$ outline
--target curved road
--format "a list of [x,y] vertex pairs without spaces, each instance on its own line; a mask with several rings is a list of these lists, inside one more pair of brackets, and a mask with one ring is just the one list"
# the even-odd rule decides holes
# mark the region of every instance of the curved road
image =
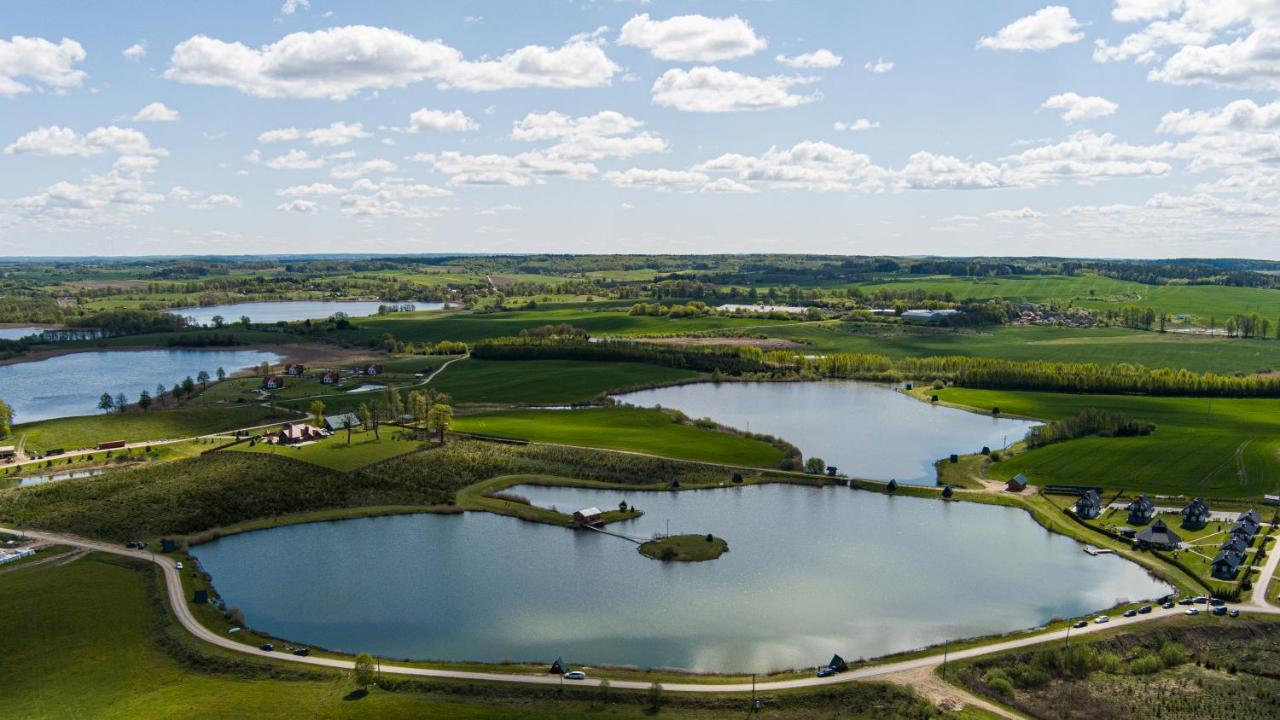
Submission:
[[[181,584],[180,573],[172,558],[143,550],[132,550],[116,545],[65,534],[17,530],[0,527],[0,532],[19,533],[51,543],[62,544],[154,562],[161,567],[165,578],[169,603],[182,626],[199,639],[228,650],[274,660],[348,670],[355,664],[350,660],[316,657],[300,657],[289,654],[269,652],[231,640],[200,624],[190,610]],[[945,658],[939,653],[901,661],[862,667],[828,678],[811,677],[758,683],[753,687],[757,692],[804,688],[838,684],[940,665]],[[1114,627],[1136,624],[1183,613],[1182,606],[1169,611],[1156,607],[1152,613],[1131,618],[1115,617],[1109,624],[1099,625],[1091,623],[1083,629],[1051,632],[989,644],[948,653],[947,660],[960,660],[1067,638],[1067,634],[1085,635]],[[563,682],[558,675],[473,672],[411,667],[383,664],[380,671],[401,675],[472,681],[558,685]],[[754,689],[750,683],[663,683],[666,691],[694,693],[746,693]],[[620,689],[646,690],[650,684],[642,681],[610,680],[611,686]],[[1280,614],[1280,608],[1264,603],[1238,606],[1241,611]],[[574,685],[597,686],[600,679],[587,679]],[[1275,552],[1268,566],[1274,568],[1280,553]]]

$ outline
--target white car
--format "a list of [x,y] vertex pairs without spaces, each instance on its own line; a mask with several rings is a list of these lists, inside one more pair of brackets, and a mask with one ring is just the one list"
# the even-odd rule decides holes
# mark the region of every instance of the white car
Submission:
[[1190,608],[1185,611],[1185,615],[1191,616],[1195,616],[1200,614],[1200,610],[1196,608]]
[[1102,615],[1095,618],[1094,623],[1097,624],[1104,624],[1109,622],[1110,618],[1106,615]]
[[175,565],[176,569],[180,570],[184,569],[184,564],[180,561],[175,563]]
[[586,680],[586,674],[581,671],[571,671],[564,674],[563,678],[567,680]]

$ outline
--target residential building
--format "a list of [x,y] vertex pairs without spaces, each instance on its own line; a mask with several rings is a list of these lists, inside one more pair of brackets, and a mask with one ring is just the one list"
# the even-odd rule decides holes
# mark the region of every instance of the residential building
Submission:
[[1008,481],[1005,489],[1010,492],[1021,492],[1028,486],[1028,480],[1023,474],[1019,473]]
[[1199,529],[1205,527],[1211,515],[1209,508],[1205,502],[1200,498],[1196,498],[1182,509],[1182,527],[1189,529]]
[[577,525],[593,526],[603,523],[603,515],[602,511],[595,507],[588,507],[574,512],[572,518]]
[[322,374],[320,378],[321,382],[325,384],[337,384],[341,382],[340,374],[336,371],[327,371]]
[[354,413],[349,412],[325,417],[323,422],[325,429],[331,432],[335,432],[339,430],[344,430],[349,427],[352,429],[363,429],[363,424],[358,416]]
[[1244,553],[1233,550],[1221,550],[1211,563],[1211,573],[1213,577],[1226,580],[1234,580],[1238,574],[1240,566],[1244,564],[1245,557]]
[[264,378],[261,387],[266,390],[284,389],[286,381],[284,376],[269,376]]
[[1162,519],[1157,519],[1150,526],[1139,531],[1136,535],[1136,541],[1139,547],[1143,547],[1161,550],[1170,550],[1177,549],[1183,540],[1166,525]]
[[1143,494],[1131,501],[1126,508],[1128,512],[1128,522],[1133,525],[1139,525],[1144,524],[1150,521],[1154,515],[1155,511],[1155,506],[1153,501],[1147,496]]
[[305,366],[301,364],[287,364],[284,369],[284,374],[291,376],[302,376],[305,372]]

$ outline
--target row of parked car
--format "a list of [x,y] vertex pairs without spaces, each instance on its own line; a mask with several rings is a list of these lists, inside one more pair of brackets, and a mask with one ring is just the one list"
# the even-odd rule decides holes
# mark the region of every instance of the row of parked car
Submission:
[[[1207,605],[1215,616],[1239,617],[1239,610],[1234,608],[1228,609],[1224,600],[1201,595],[1193,597],[1182,598],[1175,603],[1171,598],[1161,604],[1161,608],[1167,610],[1173,609],[1179,606],[1193,606],[1199,604]],[[1131,608],[1123,613],[1123,617],[1130,618],[1143,614],[1148,614],[1152,612],[1152,606],[1144,605],[1135,609]],[[1106,615],[1099,615],[1092,621],[1096,624],[1104,624],[1110,622],[1110,617]],[[1089,622],[1085,620],[1079,620],[1071,626],[1077,629],[1087,627]],[[1191,616],[1200,614],[1200,609],[1193,607],[1189,607],[1185,614]]]

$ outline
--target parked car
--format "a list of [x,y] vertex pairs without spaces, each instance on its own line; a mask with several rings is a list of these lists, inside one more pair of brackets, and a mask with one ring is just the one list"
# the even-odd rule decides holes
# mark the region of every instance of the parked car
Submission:
[[129,541],[125,543],[125,547],[129,549],[138,549],[139,545],[138,541]]
[[266,652],[270,652],[274,650],[274,646],[270,643],[264,643],[259,646],[259,649]]
[[1194,616],[1200,614],[1199,609],[1195,608],[1190,608],[1185,611],[1186,615],[1190,616]]
[[1193,600],[1194,603],[1203,604],[1208,603],[1209,599],[1208,596],[1200,595],[1201,596],[1196,596]]
[[1076,629],[1087,627],[1088,623],[1086,620],[1079,620],[1071,626]]
[[836,673],[835,669],[831,667],[822,667],[817,670],[817,677],[822,678],[834,676]]
[[1185,606],[1194,604],[1197,601],[1193,598],[1184,598],[1179,600],[1177,604]]
[[566,672],[563,676],[564,679],[569,680],[586,680],[586,674],[581,671],[569,671],[571,672]]
[[1102,615],[1095,618],[1094,623],[1097,624],[1102,624],[1107,623],[1111,620],[1107,615]]
[[1138,614],[1148,614],[1152,612],[1152,607],[1149,605],[1145,605],[1138,608]]
[[1171,601],[1166,601],[1168,602],[1163,603],[1161,607],[1166,610],[1175,608],[1175,603]]
[[1228,612],[1229,617],[1235,618],[1239,616],[1239,611],[1240,610],[1233,608]]
[[1137,611],[1134,609],[1130,609],[1123,612],[1123,616],[1127,618],[1135,617],[1137,615]]
[[175,568],[178,570],[183,570],[184,566],[183,562],[180,561],[175,563]]
[[1227,613],[1227,608],[1224,606],[1217,606],[1212,609],[1212,613],[1216,616],[1225,616]]
[[298,648],[293,651],[293,655],[303,657],[309,656],[309,648]]
[[1221,599],[1217,598],[1213,598],[1209,600],[1209,605],[1216,607],[1225,606],[1225,601]]

